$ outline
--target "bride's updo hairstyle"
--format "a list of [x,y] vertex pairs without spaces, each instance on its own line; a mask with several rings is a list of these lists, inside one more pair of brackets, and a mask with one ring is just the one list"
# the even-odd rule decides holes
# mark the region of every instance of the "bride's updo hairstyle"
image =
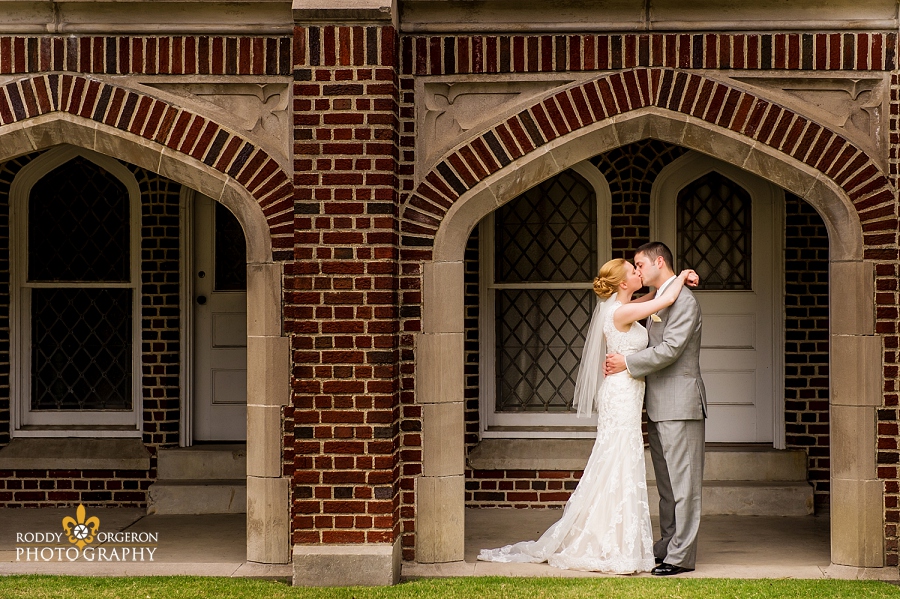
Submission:
[[625,280],[627,273],[625,266],[627,261],[621,258],[617,258],[607,262],[601,267],[597,276],[593,282],[593,288],[595,293],[602,299],[606,299],[616,292],[620,283]]

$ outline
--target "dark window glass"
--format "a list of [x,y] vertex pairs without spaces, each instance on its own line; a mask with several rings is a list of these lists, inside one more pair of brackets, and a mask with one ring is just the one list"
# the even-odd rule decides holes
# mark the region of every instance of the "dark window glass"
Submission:
[[53,289],[37,288],[31,290],[32,332],[31,362],[32,366],[32,410],[130,410],[132,406],[131,378],[132,368],[132,288],[100,289],[57,288]]
[[246,291],[247,287],[246,276],[246,245],[243,231],[239,222],[229,210],[219,203],[215,203],[215,291]]
[[596,299],[593,290],[496,290],[497,337],[497,412],[565,412],[571,410],[576,377],[586,334]]
[[526,284],[521,289],[499,289],[495,290],[496,330],[496,411],[501,412],[549,412],[564,413],[570,411],[578,365],[595,298],[591,289],[548,290],[540,288],[542,283],[580,283],[592,281],[597,271],[597,211],[594,188],[574,171],[565,171],[526,192],[498,210],[495,215],[495,282],[501,284]]
[[700,290],[751,290],[751,199],[749,194],[737,184],[721,174],[713,171],[701,177],[680,191],[678,195],[677,223],[679,268],[694,268],[700,276],[701,281]]
[[498,209],[495,216],[495,282],[500,283],[531,282],[591,282],[597,273],[597,257],[596,202],[593,187],[572,171],[566,171],[526,192],[506,205]]
[[28,212],[28,276],[30,281],[47,282],[128,282],[130,278],[130,255],[129,196],[124,184],[100,167],[81,157],[77,157],[52,171],[35,184],[30,193]]

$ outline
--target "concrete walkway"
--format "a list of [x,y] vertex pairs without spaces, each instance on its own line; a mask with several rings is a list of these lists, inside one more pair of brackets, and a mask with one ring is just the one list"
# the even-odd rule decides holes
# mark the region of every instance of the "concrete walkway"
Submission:
[[[832,565],[830,561],[830,529],[828,517],[705,516],[702,520],[696,570],[679,577],[720,578],[876,579],[899,580],[898,568],[868,569]],[[480,549],[497,547],[523,540],[536,539],[560,517],[561,510],[470,509],[466,511],[465,562],[432,565],[403,563],[403,577],[468,576],[522,576],[575,577],[608,576],[603,574],[555,569],[545,564],[504,564],[476,561]],[[654,532],[658,531],[657,522],[653,517]]]
[[[147,515],[143,509],[112,509],[88,508],[86,517],[97,516],[100,521],[100,532],[156,533],[158,541],[154,544],[153,561],[149,561],[147,553],[144,561],[87,561],[82,557],[70,563],[63,553],[61,561],[54,555],[52,561],[25,561],[25,554],[16,550],[30,545],[17,542],[17,533],[62,533],[62,519],[67,516],[75,517],[75,509],[0,509],[0,574],[49,574],[119,576],[193,575],[281,579],[289,580],[292,575],[291,565],[264,565],[246,561],[246,515]],[[120,548],[124,545],[112,542],[100,543],[99,539],[90,545],[95,547]],[[75,547],[62,535],[62,546]]]
[[[64,535],[51,545],[64,547],[61,559],[55,553],[50,561],[25,561],[25,549],[48,545],[44,543],[30,543],[18,533],[62,533],[62,519],[67,516],[75,517],[75,509],[0,509],[0,574],[54,574],[112,576],[193,575],[264,578],[288,580],[292,576],[291,564],[271,566],[247,562],[245,556],[245,517],[240,515],[146,515],[143,510],[89,508],[86,515],[100,518],[100,532],[154,533],[158,536],[152,561],[86,561],[83,557],[71,562],[64,555],[65,549],[73,547]],[[897,568],[863,569],[830,565],[829,520],[825,517],[759,517],[707,516],[702,521],[697,570],[681,577],[740,578],[827,578],[900,580]],[[466,510],[465,561],[446,564],[403,563],[402,573],[405,578],[455,576],[604,576],[600,574],[559,570],[543,564],[499,564],[478,562],[475,558],[479,550],[537,537],[562,515],[560,510]],[[90,547],[120,548],[127,544],[97,539]]]

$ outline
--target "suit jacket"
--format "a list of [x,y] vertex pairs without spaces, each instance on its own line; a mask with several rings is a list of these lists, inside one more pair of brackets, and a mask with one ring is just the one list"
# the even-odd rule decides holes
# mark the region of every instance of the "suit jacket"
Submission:
[[652,322],[649,329],[649,347],[626,357],[627,369],[633,377],[646,377],[645,403],[649,418],[654,421],[675,420],[700,420],[707,416],[707,408],[705,387],[701,377],[699,364],[702,322],[699,304],[690,289],[684,287],[675,302],[669,307],[657,312],[662,322]]

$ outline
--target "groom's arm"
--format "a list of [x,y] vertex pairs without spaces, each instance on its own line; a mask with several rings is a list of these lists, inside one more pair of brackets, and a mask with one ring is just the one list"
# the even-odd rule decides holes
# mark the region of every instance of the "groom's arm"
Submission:
[[642,377],[662,369],[674,363],[683,352],[700,319],[700,309],[695,297],[691,294],[685,294],[668,310],[662,341],[656,345],[627,356],[625,360],[626,368],[633,377]]

